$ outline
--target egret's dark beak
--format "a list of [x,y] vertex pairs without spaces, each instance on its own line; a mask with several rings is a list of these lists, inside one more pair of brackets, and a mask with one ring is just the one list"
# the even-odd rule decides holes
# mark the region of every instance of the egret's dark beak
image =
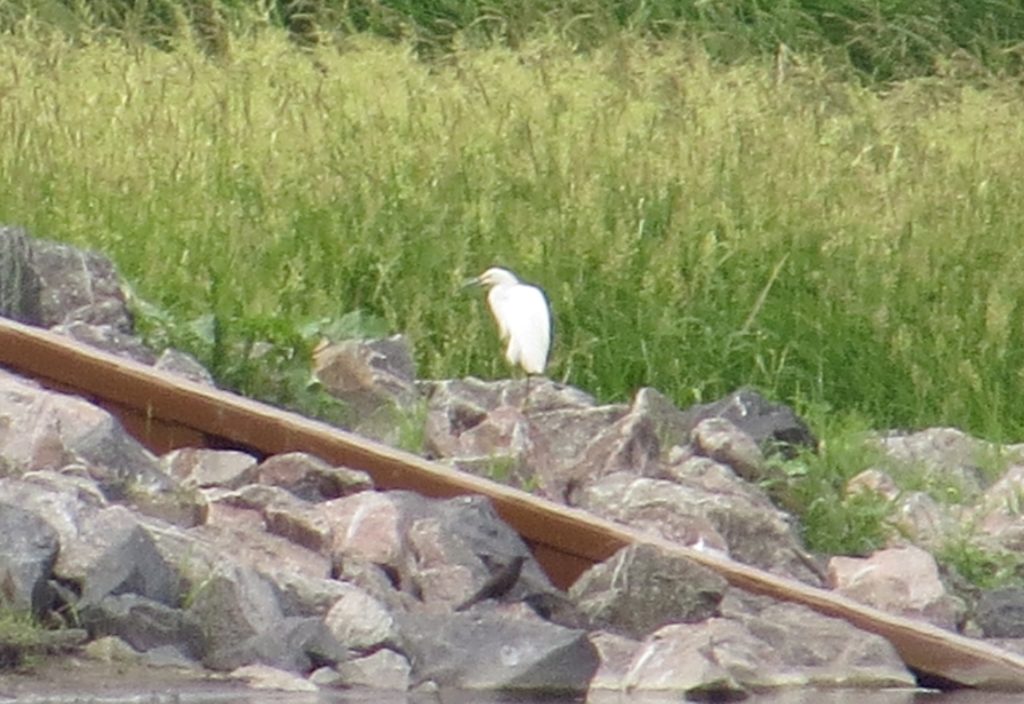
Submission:
[[464,281],[462,285],[462,289],[464,289],[481,285],[480,277],[474,277]]

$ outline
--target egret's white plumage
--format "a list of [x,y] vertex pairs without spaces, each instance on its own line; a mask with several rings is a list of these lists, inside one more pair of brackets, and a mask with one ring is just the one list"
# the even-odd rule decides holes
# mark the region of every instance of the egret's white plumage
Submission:
[[506,269],[494,267],[487,270],[471,282],[489,288],[487,299],[490,309],[497,324],[501,338],[507,345],[505,356],[510,364],[521,367],[529,374],[543,374],[546,366],[551,341],[551,319],[548,301],[540,288],[520,282],[514,274]]

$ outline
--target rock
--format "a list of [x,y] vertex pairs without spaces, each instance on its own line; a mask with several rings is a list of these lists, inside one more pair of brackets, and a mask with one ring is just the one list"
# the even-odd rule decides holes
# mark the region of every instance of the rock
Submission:
[[792,456],[802,448],[816,450],[818,442],[805,422],[789,407],[771,403],[754,390],[743,388],[713,403],[694,406],[682,412],[686,418],[685,425],[692,431],[703,419],[719,417],[728,420],[741,431],[747,434],[767,453],[779,450],[786,456]]
[[3,422],[0,432],[0,453],[7,465],[21,472],[42,469],[58,469],[76,462],[85,466],[108,498],[122,499],[132,492],[171,491],[175,483],[162,472],[154,456],[128,435],[118,421],[107,412],[79,398],[42,389],[37,384],[0,370],[0,418]]
[[974,618],[986,638],[1024,638],[1024,587],[1003,587],[982,592],[975,609]]
[[402,641],[402,649],[411,660],[414,682],[433,681],[442,688],[448,687],[473,690],[498,690],[553,694],[567,694],[585,691],[600,662],[597,653],[584,631],[571,630],[537,619],[504,619],[493,612],[476,611],[445,614],[410,613],[398,618]]
[[30,612],[38,617],[49,607],[50,593],[47,583],[56,560],[59,547],[58,534],[48,523],[35,514],[20,507],[0,502],[0,535],[3,541],[3,549],[0,553],[0,608],[17,612]]
[[[594,406],[594,399],[581,391],[543,379],[535,379],[530,381],[530,403],[527,409],[522,403],[526,388],[525,380],[509,380],[497,382],[486,382],[473,378],[421,383],[419,388],[428,401],[424,443],[426,451],[434,457],[457,457],[464,458],[508,454],[508,445],[485,444],[494,431],[483,429],[471,432],[487,418],[489,414],[502,408],[509,409],[532,420],[531,427],[545,426],[553,422],[559,422],[559,416],[547,417],[549,413],[580,411]],[[568,450],[564,454],[567,462],[574,463],[578,455]],[[563,431],[574,424],[562,421]],[[576,438],[582,451],[584,438]],[[593,434],[584,437],[588,443]],[[509,435],[498,433],[499,438]],[[462,435],[470,433],[463,441]]]
[[159,356],[153,364],[155,369],[171,373],[197,383],[212,387],[216,385],[211,373],[190,354],[174,349],[166,349]]
[[987,489],[970,512],[970,516],[978,527],[978,532],[1003,548],[1015,552],[1024,549],[1024,527],[1020,519],[1022,508],[1022,494],[1024,494],[1024,465],[1012,465],[994,485]]
[[603,631],[595,631],[590,634],[589,638],[599,654],[600,664],[590,683],[590,692],[597,690],[603,690],[624,691],[626,687],[625,678],[640,646],[640,642],[616,634]]
[[326,626],[337,641],[349,649],[361,652],[370,652],[383,646],[395,644],[397,637],[397,630],[394,619],[386,607],[366,592],[353,585],[341,583],[343,587],[342,594],[328,612],[324,619]]
[[291,672],[307,673],[318,667],[335,664],[350,657],[348,651],[331,634],[320,618],[287,617],[273,627],[232,645],[207,654],[203,661],[205,666],[217,670],[231,670],[249,664],[260,664]]
[[749,482],[759,482],[767,477],[766,464],[762,452],[750,435],[741,431],[726,418],[714,417],[700,421],[692,430],[692,444],[696,453],[707,457],[719,463],[730,467],[739,476]]
[[776,508],[761,490],[740,480],[728,469],[702,458],[688,469],[677,468],[677,481],[635,477],[628,473],[612,474],[587,486],[579,495],[579,506],[596,514],[687,545],[701,545],[715,549],[723,538],[733,559],[817,585],[822,581],[801,547],[791,518]]
[[766,643],[783,666],[770,662],[766,668],[751,676],[732,669],[732,674],[745,686],[775,686],[799,683],[803,686],[869,688],[915,687],[915,677],[907,669],[896,650],[886,639],[859,629],[844,620],[827,617],[799,604],[785,603],[731,589],[722,602],[722,615],[741,623],[754,636]]
[[272,690],[290,692],[317,692],[319,687],[304,678],[287,671],[263,665],[256,664],[239,667],[231,672],[231,677],[245,681],[251,688],[261,690]]
[[397,439],[396,423],[400,420],[402,410],[412,409],[420,400],[414,382],[416,369],[408,339],[401,335],[395,335],[390,338],[347,340],[337,343],[322,344],[314,353],[313,375],[330,394],[342,400],[351,411],[355,426],[361,434],[394,443]]
[[594,625],[634,639],[641,639],[662,626],[671,623],[702,621],[717,614],[719,604],[728,585],[722,577],[691,560],[666,553],[654,546],[637,544],[621,549],[609,559],[587,570],[570,589],[570,597]]
[[333,537],[330,554],[335,562],[340,562],[349,556],[358,557],[397,571],[402,550],[402,533],[399,527],[401,492],[363,492],[322,503],[322,510],[332,529]]
[[689,419],[669,398],[655,389],[646,386],[639,390],[634,397],[630,411],[630,415],[648,418],[652,425],[664,458],[673,447],[688,444],[692,428]]
[[32,243],[34,266],[42,284],[41,298],[42,316],[41,324],[47,328],[77,320],[92,325],[107,326],[129,334],[132,330],[132,319],[128,310],[121,280],[111,260],[101,254],[46,240],[34,239]]
[[219,494],[214,497],[214,502],[259,511],[267,531],[317,553],[326,553],[330,548],[333,535],[329,521],[317,507],[296,497],[288,491],[274,486],[258,485],[250,485],[233,492]]
[[[442,501],[431,501],[420,509],[424,514],[410,519],[407,532],[408,554],[400,569],[403,585],[407,585],[427,603],[442,602],[452,606],[465,604],[475,596],[518,600],[531,593],[556,591],[517,533],[499,518],[489,500],[480,496],[461,496]],[[485,586],[518,558],[523,558],[514,578],[500,593],[482,594]]]
[[[958,502],[965,503],[972,501],[990,484],[979,463],[986,457],[996,459],[1000,454],[999,448],[952,428],[931,428],[919,432],[907,434],[892,433],[878,438],[876,444],[888,458],[899,466],[908,467],[940,487],[944,487],[953,492],[950,498]],[[1007,458],[1019,457],[1024,462],[1024,456],[1012,453]]]
[[731,671],[746,672],[781,664],[768,645],[750,634],[737,622],[719,618],[712,618],[700,624],[677,624],[665,626],[651,634],[639,648],[624,678],[625,690],[631,692],[681,692],[686,699],[702,701],[733,701],[747,697],[747,689],[736,680]]
[[137,651],[144,652],[163,646],[172,646],[181,654],[190,659],[200,659],[204,652],[202,625],[192,615],[154,600],[134,594],[107,595],[97,601],[88,602],[80,611],[80,618],[93,638],[113,636],[129,644]]
[[113,537],[105,551],[89,566],[82,584],[82,596],[79,603],[79,608],[97,604],[106,597],[130,593],[147,598],[172,608],[180,605],[182,581],[176,571],[165,559],[156,546],[154,539],[144,527],[137,524]]
[[334,499],[373,489],[373,482],[369,475],[364,472],[343,467],[333,467],[313,455],[301,452],[293,452],[275,455],[268,458],[259,465],[257,479],[260,483],[280,487],[287,490],[299,498],[308,501],[316,502]]
[[311,578],[324,578],[330,576],[332,565],[330,556],[310,549],[288,539],[268,532],[260,509],[250,509],[224,502],[211,503],[207,524],[188,530],[188,536],[202,541],[212,549],[230,555],[239,562],[253,567],[269,575],[280,573],[300,573]]
[[244,452],[229,450],[217,450],[201,448],[181,448],[168,453],[161,458],[161,462],[167,473],[175,477],[186,487],[214,487],[237,488],[255,480],[257,473],[257,459]]
[[131,359],[144,364],[151,365],[156,361],[157,357],[145,344],[140,338],[109,325],[95,325],[75,320],[66,323],[54,326],[51,331],[64,335],[84,344],[113,354]]
[[382,649],[370,655],[340,663],[336,668],[344,685],[350,687],[366,687],[375,689],[404,691],[409,690],[411,667],[406,658],[392,650]]
[[832,557],[828,567],[828,577],[831,587],[841,594],[888,612],[926,621],[941,627],[954,630],[961,619],[962,605],[946,591],[940,577],[935,559],[928,552],[913,546],[878,551],[869,558]]
[[40,325],[42,320],[41,299],[42,284],[35,269],[31,240],[24,229],[10,226],[0,226],[0,315],[29,325]]
[[228,563],[222,566],[204,580],[191,596],[187,612],[203,625],[206,640],[203,649],[206,654],[203,663],[216,669],[233,669],[228,664],[237,659],[237,647],[255,637],[281,627],[284,621],[276,591],[269,581],[251,569]]
[[552,484],[561,487],[561,496],[566,496],[568,490],[586,481],[591,481],[618,471],[627,471],[639,475],[655,474],[661,450],[655,421],[645,413],[631,411],[600,432],[590,441],[577,464],[562,476],[552,476],[545,472],[538,477],[550,496]]

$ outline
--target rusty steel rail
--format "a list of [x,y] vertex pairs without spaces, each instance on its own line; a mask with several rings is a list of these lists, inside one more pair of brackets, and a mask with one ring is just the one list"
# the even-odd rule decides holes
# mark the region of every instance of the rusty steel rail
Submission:
[[159,453],[184,445],[244,449],[263,456],[299,450],[319,456],[328,462],[366,471],[380,489],[406,489],[437,498],[473,493],[489,496],[499,514],[523,536],[555,583],[565,588],[588,566],[605,559],[624,546],[645,542],[691,559],[715,571],[737,588],[808,606],[819,613],[838,618],[888,639],[911,668],[962,686],[1024,691],[1024,658],[1009,651],[926,624],[890,614],[843,597],[718,556],[697,551],[479,477],[373,442],[329,425],[188,380],[86,346],[58,334],[0,318],[0,365],[52,389],[77,394],[111,411],[140,442]]

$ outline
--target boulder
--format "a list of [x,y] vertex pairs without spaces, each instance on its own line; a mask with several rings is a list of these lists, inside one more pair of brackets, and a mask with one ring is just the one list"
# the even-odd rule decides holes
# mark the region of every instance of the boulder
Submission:
[[975,608],[974,618],[986,638],[1024,638],[1024,588],[1012,586],[993,589],[982,592]]
[[506,619],[491,610],[440,614],[410,613],[398,617],[402,650],[410,658],[414,682],[435,682],[438,687],[475,690],[499,690],[539,694],[568,694],[585,692],[599,664],[597,652],[584,631],[567,629],[536,618]]
[[205,651],[202,625],[192,614],[149,598],[132,593],[117,594],[90,601],[79,610],[80,619],[92,638],[115,636],[128,643],[137,651],[144,652],[170,645],[184,657],[194,660],[201,659]]
[[767,644],[753,636],[738,622],[720,618],[711,618],[701,623],[667,625],[652,633],[639,647],[623,680],[625,690],[629,692],[664,692],[681,693],[687,700],[708,701],[734,701],[749,696],[747,688],[734,676],[734,672],[743,675],[774,667],[780,669],[782,664]]
[[342,587],[340,596],[325,616],[324,623],[334,638],[348,649],[363,653],[371,652],[383,646],[394,646],[398,636],[395,620],[385,605],[366,592],[351,584],[339,583]]
[[403,412],[411,411],[419,402],[419,395],[414,384],[416,370],[409,341],[402,335],[395,335],[387,338],[375,339],[352,339],[334,343],[323,343],[314,352],[313,375],[330,394],[343,401],[348,408],[352,426],[361,434],[394,444],[398,441],[398,428]]
[[231,450],[219,450],[200,448],[180,448],[172,451],[163,456],[160,461],[165,471],[181,482],[183,486],[204,488],[213,487],[236,488],[252,482],[257,474],[257,459],[247,453]]
[[940,578],[937,564],[931,554],[914,546],[881,550],[866,558],[834,557],[829,561],[828,576],[830,586],[841,594],[888,612],[929,622],[944,628],[955,630],[963,615],[963,605],[958,599],[948,594]]
[[891,643],[882,637],[859,629],[844,620],[827,617],[799,604],[781,602],[731,589],[721,604],[722,615],[742,624],[751,634],[769,646],[775,656],[758,673],[749,676],[733,669],[732,674],[745,686],[780,686],[796,684],[825,688],[872,688],[915,687],[915,679]]
[[621,549],[609,559],[587,570],[570,589],[569,596],[594,626],[636,639],[641,639],[660,627],[671,623],[698,622],[717,615],[719,605],[728,586],[724,579],[712,571],[691,560],[667,553],[654,546],[637,544]]
[[821,584],[821,577],[801,546],[791,517],[777,509],[760,489],[739,479],[729,469],[700,458],[690,469],[676,468],[677,481],[639,477],[623,472],[612,474],[585,487],[579,494],[579,506],[600,516],[645,530],[682,544],[718,549],[723,541],[734,559],[817,585]]
[[406,691],[410,685],[411,665],[405,657],[389,649],[382,649],[372,654],[340,663],[336,668],[341,684],[347,687],[363,687],[384,690]]
[[110,325],[96,325],[76,320],[54,326],[52,331],[66,336],[84,344],[119,356],[128,358],[143,364],[152,365],[157,361],[157,356],[141,339],[129,333]]
[[278,600],[277,592],[269,581],[250,568],[226,563],[206,578],[189,597],[188,615],[204,625],[204,664],[214,669],[228,670],[258,661],[262,651],[261,644],[254,641],[260,635],[280,633],[285,619]]
[[17,506],[0,502],[0,532],[4,546],[0,553],[0,608],[18,612],[29,612],[38,617],[50,606],[50,592],[47,583],[56,560],[59,547],[58,534],[47,522],[34,513]]
[[696,454],[704,456],[729,467],[739,476],[749,482],[758,482],[767,478],[767,466],[762,452],[751,436],[741,431],[731,421],[721,417],[712,417],[700,421],[694,428],[691,434],[691,443]]
[[0,432],[0,453],[8,467],[20,472],[43,469],[58,469],[76,462],[85,466],[108,498],[123,499],[133,492],[170,491],[176,485],[161,469],[155,457],[129,435],[112,415],[96,406],[76,397],[43,389],[38,385],[0,369],[0,418],[3,422]]
[[313,502],[330,500],[373,489],[372,479],[364,472],[344,467],[333,467],[315,456],[301,452],[290,452],[271,456],[260,463],[257,472],[257,481],[263,484],[280,487],[290,492],[300,499]]
[[[996,459],[1002,454],[999,447],[970,436],[954,428],[931,428],[908,434],[894,432],[878,437],[874,444],[892,462],[899,466],[911,469],[936,485],[946,487],[955,493],[950,498],[963,503],[974,501],[990,483],[980,464],[986,457]],[[1011,460],[1015,457],[1024,463],[1024,455],[1017,451],[1012,451],[1004,457]]]
[[155,540],[144,526],[136,524],[112,536],[106,548],[86,570],[82,583],[82,594],[79,604],[79,609],[98,603],[106,597],[131,593],[173,608],[181,604],[182,579],[157,548]]
[[39,325],[42,319],[41,300],[42,283],[34,266],[31,239],[23,228],[9,226],[0,226],[0,315],[26,324]]
[[190,354],[170,348],[164,350],[153,364],[155,369],[177,375],[191,381],[213,387],[217,384],[208,370]]
[[766,452],[780,451],[786,456],[792,456],[802,448],[816,450],[818,442],[805,422],[790,407],[769,402],[757,392],[748,388],[742,388],[719,400],[685,409],[683,413],[686,419],[684,424],[691,432],[702,421],[709,418],[724,418],[750,437]]
[[83,250],[67,245],[35,238],[31,244],[33,252],[33,265],[41,282],[41,326],[48,327],[78,321],[97,326],[108,326],[120,332],[131,333],[133,325],[132,318],[127,306],[122,282],[112,261],[99,253]]
[[225,502],[215,502],[211,504],[207,523],[188,530],[187,536],[191,539],[201,542],[211,550],[232,556],[235,561],[251,566],[269,575],[280,573],[297,572],[312,578],[322,578],[330,576],[332,568],[331,558],[327,555],[310,549],[287,538],[269,532],[260,509],[248,508]]

